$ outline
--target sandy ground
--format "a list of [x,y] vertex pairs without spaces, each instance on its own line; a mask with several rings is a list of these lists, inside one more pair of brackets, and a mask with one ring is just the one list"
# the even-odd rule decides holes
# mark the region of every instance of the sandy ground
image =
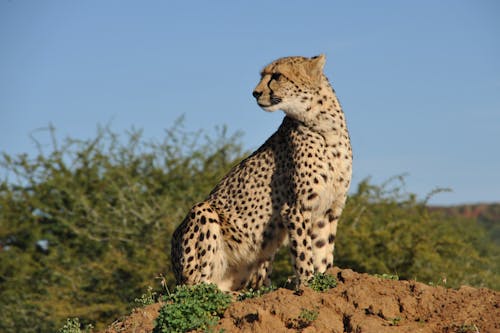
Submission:
[[[337,277],[339,286],[321,294],[305,287],[301,293],[286,289],[279,289],[261,297],[233,303],[226,311],[216,330],[223,329],[227,332],[337,332],[341,333],[402,332],[500,332],[500,292],[487,289],[480,289],[464,286],[457,290],[440,287],[433,287],[413,281],[397,281],[381,279],[370,275],[334,268],[329,272]],[[152,332],[154,321],[161,305],[157,303],[146,307],[134,310],[131,315],[110,325],[105,333],[127,332],[134,333]],[[312,313],[316,318],[312,321],[305,320],[302,314],[307,312]]]

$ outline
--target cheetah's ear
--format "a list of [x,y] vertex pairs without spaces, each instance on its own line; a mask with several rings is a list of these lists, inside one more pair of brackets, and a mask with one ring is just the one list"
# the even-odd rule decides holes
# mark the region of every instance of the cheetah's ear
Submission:
[[323,68],[326,60],[325,54],[321,54],[319,55],[311,58],[309,64],[309,69],[308,71],[311,78],[315,79],[320,78],[323,72]]
[[326,57],[324,54],[320,54],[320,55],[315,56],[311,58],[311,61],[314,65],[322,70],[326,61]]

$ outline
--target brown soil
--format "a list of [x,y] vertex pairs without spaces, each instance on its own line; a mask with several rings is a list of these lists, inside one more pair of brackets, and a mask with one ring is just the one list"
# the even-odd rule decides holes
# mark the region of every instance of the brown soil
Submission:
[[[356,273],[351,270],[342,270],[335,268],[329,272],[337,276],[339,286],[324,293],[315,292],[305,287],[301,294],[284,288],[261,297],[233,303],[226,311],[216,331],[221,328],[228,332],[337,332],[341,333],[384,332],[500,332],[500,292],[464,286],[457,290],[440,287],[433,287],[413,281],[400,281],[386,280],[369,275]],[[158,313],[161,304],[154,304],[141,309],[137,309],[128,317],[121,321],[114,323],[104,332],[108,333],[127,332],[136,333],[151,332],[154,326],[154,319]],[[316,319],[309,321],[300,316],[306,309],[318,315]]]

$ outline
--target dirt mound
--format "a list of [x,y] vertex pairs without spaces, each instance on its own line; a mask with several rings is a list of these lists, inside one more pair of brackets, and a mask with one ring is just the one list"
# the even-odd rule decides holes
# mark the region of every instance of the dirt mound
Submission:
[[[386,280],[369,275],[356,273],[351,270],[342,270],[335,268],[329,272],[337,276],[339,286],[324,293],[315,292],[305,287],[302,293],[282,288],[261,297],[234,303],[228,308],[218,326],[228,332],[337,332],[341,333],[382,332],[500,332],[500,292],[486,289],[477,289],[465,286],[457,290],[435,287],[412,281],[400,281]],[[104,332],[108,333],[123,332],[151,332],[161,304],[155,304],[135,311],[121,322],[114,323]]]

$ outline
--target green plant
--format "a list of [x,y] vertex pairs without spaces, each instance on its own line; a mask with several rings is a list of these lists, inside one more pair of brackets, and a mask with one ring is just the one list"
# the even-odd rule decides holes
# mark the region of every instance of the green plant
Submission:
[[313,310],[305,309],[305,308],[301,310],[301,312],[298,318],[309,325],[311,323],[316,320],[319,314],[318,310],[317,309]]
[[231,296],[220,291],[214,284],[202,284],[192,286],[180,286],[176,287],[175,292],[169,295],[164,297],[165,305],[161,308],[153,333],[180,332],[184,332],[197,329],[198,330],[211,331],[231,302]]
[[286,324],[286,327],[290,329],[295,329],[300,330],[305,328],[311,325],[317,318],[319,314],[317,306],[314,310],[303,308],[297,318],[289,319]]
[[479,333],[479,331],[478,327],[474,324],[465,324],[465,323],[460,326],[454,328],[456,328],[456,332],[461,333]]
[[397,317],[389,319],[389,325],[392,326],[398,326],[400,322],[403,319],[400,317]]
[[385,274],[374,274],[375,277],[387,280],[393,280],[397,281],[399,280],[399,276],[397,274],[391,275],[392,274],[387,274],[383,273]]
[[256,290],[254,290],[251,288],[242,292],[237,296],[237,300],[240,301],[247,299],[258,297],[259,297],[265,294],[273,291],[277,288],[272,285],[268,287],[264,286],[263,286]]
[[317,273],[313,275],[313,276],[308,282],[308,286],[315,291],[320,292],[324,292],[328,290],[337,286],[337,281],[335,277],[329,274],[323,273]]
[[151,304],[155,303],[156,299],[157,293],[153,291],[153,288],[149,286],[145,294],[142,294],[140,298],[135,298],[134,302],[139,305],[142,306],[150,305]]
[[90,323],[85,327],[83,331],[81,329],[81,324],[79,318],[68,318],[65,324],[62,328],[58,330],[58,333],[88,333],[92,332],[93,327]]
[[441,275],[439,278],[435,278],[432,280],[427,282],[428,285],[433,286],[437,286],[446,287],[447,283],[447,279],[446,275],[442,274]]

